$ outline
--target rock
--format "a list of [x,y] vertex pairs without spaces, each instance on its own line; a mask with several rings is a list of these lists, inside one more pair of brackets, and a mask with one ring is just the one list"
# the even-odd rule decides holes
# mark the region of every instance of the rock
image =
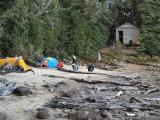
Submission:
[[142,112],[138,109],[134,109],[131,111],[136,112]]
[[84,87],[79,87],[81,88],[72,89],[68,91],[66,91],[60,92],[60,96],[62,97],[75,98],[86,98],[88,96],[93,96],[95,94],[90,88]]
[[108,70],[110,68],[106,65],[100,65],[97,67],[103,70]]
[[143,101],[135,97],[131,97],[129,100],[130,103],[143,103]]
[[133,113],[128,113],[127,111],[126,116],[130,117],[134,117],[137,116]]
[[69,86],[70,88],[70,84],[66,82],[62,81],[63,82],[60,82],[55,85],[54,86],[54,87],[59,88],[60,87],[64,87]]
[[13,92],[15,94],[19,96],[23,96],[32,95],[33,94],[31,90],[27,87],[22,86],[18,86]]
[[37,111],[37,115],[36,113],[37,118],[42,119],[47,119],[49,116],[49,111],[45,108],[38,108]]
[[96,102],[101,103],[105,103],[110,101],[109,97],[107,96],[99,96],[98,98],[97,96]]
[[107,120],[112,120],[113,118],[112,119],[112,114],[110,113],[106,110],[102,110],[101,112],[101,116],[104,118],[107,118]]
[[101,115],[100,112],[92,111],[90,111],[87,116],[89,118],[86,120],[104,120]]
[[68,118],[71,120],[89,120],[87,118],[87,114],[86,116],[85,112],[81,111],[76,111],[78,112],[70,113],[68,114]]
[[155,92],[159,92],[160,90],[157,86],[156,88],[155,88],[148,90],[146,94],[150,94]]
[[80,97],[81,93],[80,89],[74,89],[76,90],[63,91],[62,90],[59,94],[61,95],[59,96],[71,98],[76,98]]
[[1,113],[0,111],[0,120],[11,120],[6,113]]
[[56,84],[50,84],[42,85],[49,90],[51,92],[56,92],[54,91],[59,92],[64,92],[71,88],[71,85],[68,83],[63,81],[61,82],[60,82]]
[[1,78],[0,76],[0,82],[4,83],[8,82],[6,78]]
[[6,96],[10,94],[14,91],[16,87],[15,84],[10,83],[8,84],[4,84],[6,85],[0,88],[0,96]]
[[109,120],[113,120],[112,114],[110,113],[106,113],[107,118],[106,116],[106,118]]
[[116,97],[120,97],[123,93],[123,91],[119,91],[115,96]]
[[25,117],[22,119],[27,120],[35,120],[36,116],[35,115],[35,111],[31,109],[26,110],[24,111]]

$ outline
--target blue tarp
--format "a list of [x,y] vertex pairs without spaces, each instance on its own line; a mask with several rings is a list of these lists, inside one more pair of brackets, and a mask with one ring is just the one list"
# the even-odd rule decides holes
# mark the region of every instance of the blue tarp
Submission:
[[50,57],[49,58],[45,58],[46,61],[47,59],[48,64],[48,68],[56,68],[58,64],[58,60],[54,58]]

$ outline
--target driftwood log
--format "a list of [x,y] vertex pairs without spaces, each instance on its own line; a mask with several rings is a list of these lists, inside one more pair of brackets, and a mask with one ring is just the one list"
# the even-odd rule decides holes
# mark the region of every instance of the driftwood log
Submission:
[[106,81],[102,80],[104,81],[100,80],[86,80],[84,79],[71,77],[71,78],[59,76],[51,75],[42,75],[45,76],[55,78],[60,78],[69,79],[80,83],[95,84],[111,84],[119,86],[132,86],[137,85],[140,83],[137,81],[126,82],[122,82],[118,81],[120,82],[114,81]]
[[125,76],[122,75],[122,76],[117,75],[117,76],[104,73],[88,72],[76,71],[66,69],[62,68],[64,69],[58,69],[59,71],[71,73],[82,74],[92,74],[99,75],[103,75],[114,78],[118,78],[118,77],[128,80],[132,80],[132,78]]

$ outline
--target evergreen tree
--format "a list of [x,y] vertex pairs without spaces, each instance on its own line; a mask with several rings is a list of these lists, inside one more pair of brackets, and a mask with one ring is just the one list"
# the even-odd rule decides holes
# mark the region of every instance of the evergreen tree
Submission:
[[159,15],[160,7],[160,1],[158,0],[142,0],[144,1],[140,4],[139,8],[141,13],[141,32],[142,30],[141,34],[142,38],[141,39],[141,47],[144,52],[152,56],[153,55],[159,55],[160,53],[160,35],[159,37],[160,33],[160,13]]

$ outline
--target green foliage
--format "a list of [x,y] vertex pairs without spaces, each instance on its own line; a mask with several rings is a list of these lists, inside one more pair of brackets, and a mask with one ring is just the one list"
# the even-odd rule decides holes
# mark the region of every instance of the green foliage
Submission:
[[156,56],[152,57],[147,55],[143,56],[145,55],[141,56],[143,55],[139,55],[137,56],[129,56],[128,55],[127,60],[135,62],[143,62],[141,63],[146,62],[151,62],[160,63],[160,57],[158,56]]
[[[54,51],[59,51],[61,57],[66,56],[70,56],[71,54],[75,54],[83,59],[91,60],[95,60],[97,56],[97,53],[101,48],[106,46],[106,43],[114,43],[114,30],[116,26],[121,24],[125,22],[130,22],[136,25],[140,25],[140,18],[139,14],[141,13],[142,40],[141,41],[141,50],[145,52],[150,55],[159,55],[160,51],[160,41],[159,35],[160,27],[159,15],[160,7],[160,2],[157,0],[153,1],[149,0],[144,0],[140,2],[138,0],[115,0],[115,4],[110,8],[108,6],[108,0],[43,0],[1,0],[0,3],[0,52],[3,56],[10,56],[21,55],[26,58],[37,59],[43,55],[52,56]],[[140,9],[136,6],[140,3]],[[117,46],[117,50],[119,51],[119,47]]]
[[43,54],[49,56],[47,55],[52,55],[55,50],[60,51],[61,56],[65,56],[73,54],[77,54],[80,58],[91,59],[96,59],[96,55],[98,50],[103,46],[109,37],[109,33],[106,32],[110,23],[111,19],[108,15],[109,14],[105,5],[105,1],[93,0],[85,1],[87,0],[64,0],[42,1],[34,0],[36,1],[26,0],[11,0],[4,4],[4,1],[0,2],[0,6],[2,6],[0,10],[2,14],[0,24],[3,31],[0,35],[0,48],[4,56],[10,56],[21,55],[26,58],[30,57],[34,59]]
[[[107,18],[103,19],[106,14],[107,17],[107,10],[106,12],[102,10],[103,8],[103,6],[96,0],[91,0],[87,1],[83,0],[79,0],[75,1],[70,1],[70,4],[66,4],[69,6],[64,6],[70,9],[65,10],[63,16],[62,14],[63,27],[64,25],[62,32],[60,36],[60,49],[67,52],[69,55],[74,54],[78,55],[80,58],[91,59],[95,60],[96,59],[98,50],[103,46],[105,46],[105,42],[107,41],[108,37],[106,30],[107,27],[104,25],[108,24]],[[68,2],[62,0],[61,2],[63,3]]]
[[114,22],[115,25],[119,25],[129,22],[127,23],[132,23],[133,25],[137,25],[138,27],[140,18],[139,16],[139,12],[137,7],[139,3],[139,0],[115,0],[115,3],[112,8],[112,13],[114,13],[113,15],[115,22],[114,20],[115,24]]
[[142,32],[141,39],[141,50],[151,56],[156,55],[160,55],[160,35],[159,37],[160,33],[160,13],[159,15],[160,7],[160,1],[158,0],[144,0],[142,4],[140,4],[139,9],[141,12],[141,28]]

